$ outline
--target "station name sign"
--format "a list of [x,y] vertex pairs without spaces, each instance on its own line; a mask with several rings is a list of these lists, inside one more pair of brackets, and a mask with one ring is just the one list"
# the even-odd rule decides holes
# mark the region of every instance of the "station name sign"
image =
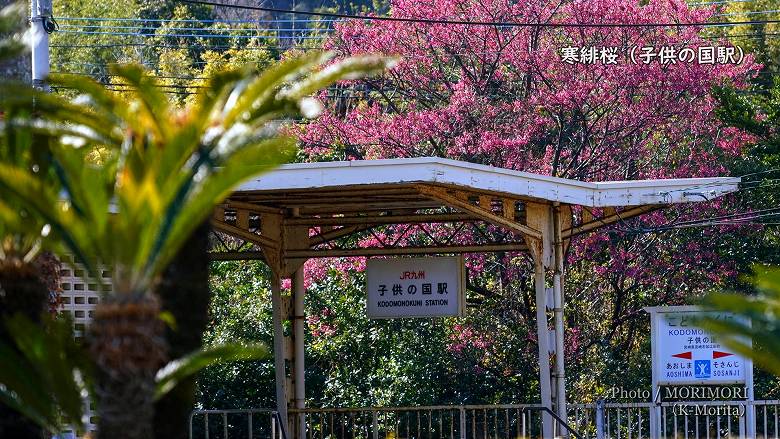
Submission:
[[370,318],[408,318],[454,316],[462,316],[465,305],[465,274],[462,257],[434,257],[432,258],[403,258],[369,259],[366,266],[367,284],[367,313]]
[[694,325],[695,319],[704,316],[727,320],[738,318],[733,313],[702,311],[694,307],[685,307],[665,307],[647,308],[651,315],[654,375],[658,385],[717,384],[744,384],[748,380],[747,369],[753,365],[747,360],[721,344],[718,339],[710,333]]

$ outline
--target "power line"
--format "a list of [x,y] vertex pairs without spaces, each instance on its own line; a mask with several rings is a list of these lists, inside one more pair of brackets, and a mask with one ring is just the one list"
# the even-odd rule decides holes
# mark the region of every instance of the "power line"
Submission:
[[619,229],[619,231],[633,234],[656,233],[671,230],[698,227],[707,227],[721,225],[740,225],[753,224],[760,225],[764,223],[759,221],[765,218],[774,218],[780,216],[780,207],[757,210],[754,211],[737,213],[732,214],[673,223],[652,227],[648,227],[625,229]]
[[743,221],[731,220],[722,220],[714,221],[704,220],[699,222],[682,224],[675,224],[663,226],[630,230],[625,230],[622,232],[633,234],[637,234],[656,233],[678,229],[683,229],[703,227],[724,226],[753,225],[775,225],[780,224],[775,222],[768,223],[761,221],[756,221],[765,218],[774,218],[778,216],[778,214],[772,214]]
[[704,221],[736,220],[741,219],[755,219],[761,217],[779,215],[780,213],[780,207],[773,208],[763,209],[746,212],[736,213],[703,219],[684,221],[677,224],[683,225],[688,224],[692,224]]
[[[161,79],[184,80],[192,81],[197,80],[206,80],[210,78],[205,77],[189,77],[158,75],[150,75],[155,79]],[[58,71],[52,71],[51,74],[77,75],[82,76],[92,76],[92,73],[86,72],[80,72]],[[119,77],[122,75],[108,73],[101,76],[114,77]]]
[[[765,179],[763,180],[756,180],[744,182],[740,182],[737,191],[731,193],[738,193],[748,191],[748,190],[759,189],[776,186],[778,184],[771,184],[767,185],[764,183],[776,181],[775,179]],[[679,192],[691,192],[694,190],[700,190],[715,187],[723,186],[723,182],[712,182],[693,186],[682,189],[671,190],[665,193],[669,194]],[[750,176],[773,172],[778,170],[772,169],[774,170],[768,170],[764,172],[759,172],[743,175],[745,176],[736,176],[741,179]]]
[[750,11],[734,12],[715,14],[711,15],[714,17],[737,16],[743,15],[746,16],[766,14],[775,14],[780,12],[780,10],[764,10],[762,11]]
[[[122,17],[66,17],[55,17],[57,21],[112,22],[121,22],[146,24],[151,23],[171,23],[220,24],[262,24],[266,23],[270,24],[289,23],[295,22],[301,24],[331,24],[341,21],[337,19],[299,19],[295,20],[289,19],[273,19],[265,20],[261,19],[253,20],[206,19],[161,19]],[[734,12],[713,14],[712,17],[733,16],[745,15],[745,16],[776,13],[780,13],[780,10],[763,10],[761,11],[752,11]],[[88,27],[85,25],[65,24],[60,27]],[[713,2],[711,3],[691,3],[690,5],[725,3],[730,2]],[[286,30],[304,31],[312,28],[305,28],[287,29]],[[315,28],[312,30],[333,30],[328,26],[327,28]],[[146,26],[146,28],[153,29],[158,29],[160,26]],[[366,19],[371,19],[371,16],[365,16]],[[676,24],[668,24],[671,26],[679,26]]]
[[699,228],[703,227],[726,226],[753,225],[759,226],[780,225],[780,223],[776,222],[747,221],[743,222],[723,221],[716,222],[710,222],[695,224],[674,226],[670,226],[661,228],[634,230],[626,232],[635,234],[646,233],[655,233],[672,230],[680,229]]
[[721,1],[702,2],[692,3],[688,3],[688,6],[711,5],[725,4],[736,3],[742,3],[751,2],[755,0],[723,0]]
[[[219,49],[229,50],[228,49],[257,51],[268,50],[285,50],[291,48],[288,46],[268,45],[258,46],[242,46],[220,45],[200,44],[196,42],[191,42],[187,44],[158,44],[136,43],[120,43],[98,44],[51,44],[50,47],[55,48],[65,49],[88,48],[103,49],[133,47],[140,47],[153,49],[157,48],[182,49],[199,48],[212,50]],[[296,47],[295,50],[320,50],[315,48],[308,48]]]
[[[277,28],[261,28],[257,29],[237,28],[189,27],[177,27],[123,26],[95,25],[63,25],[61,32],[65,33],[85,35],[129,36],[171,38],[247,38],[293,40],[320,40],[325,38],[334,30],[331,28],[303,28],[299,29]],[[775,38],[778,33],[763,33],[757,29],[756,34],[722,35],[701,36],[706,39],[755,38]],[[63,20],[94,21],[102,22],[114,20],[144,23],[150,20],[126,18],[74,17],[59,17]],[[188,22],[201,24],[205,22],[222,23],[256,23],[255,21],[245,20],[168,20],[156,19],[152,21],[163,23],[174,22]],[[182,33],[156,34],[159,30],[189,31],[194,33]],[[240,33],[255,32],[267,34],[265,35],[230,35],[231,32]],[[276,34],[281,32],[294,32],[299,35],[268,35],[269,33]],[[576,24],[564,23],[565,26],[592,26],[588,24]],[[698,23],[705,26],[722,25],[725,23]],[[139,32],[116,32],[117,29],[134,30]],[[780,10],[772,10],[770,11],[753,11],[759,13],[780,12]],[[304,20],[304,22],[317,23],[325,20]],[[756,22],[730,22],[731,25]],[[594,24],[594,26],[605,26],[609,24]],[[645,24],[634,24],[639,27],[646,26]],[[204,34],[200,32],[208,32],[214,34]],[[622,26],[630,24],[615,24]],[[106,31],[100,31],[103,29],[111,29]],[[141,32],[146,30],[155,32]],[[654,26],[659,24],[646,24]],[[77,31],[67,29],[78,29]],[[336,20],[328,20],[332,22]]]
[[[128,35],[148,37],[209,37],[213,34],[225,34],[233,32],[246,33],[275,34],[282,32],[294,32],[296,37],[306,34],[317,36],[313,39],[324,39],[335,30],[330,28],[300,28],[296,29],[286,28],[226,28],[204,27],[165,27],[123,26],[95,25],[62,25],[60,32],[73,34],[96,35],[111,35],[124,36]],[[760,38],[779,35],[778,33],[756,31],[755,33],[743,34],[705,35],[700,38],[708,39],[751,38]],[[169,31],[207,32],[211,34],[202,34],[188,35],[165,33]],[[261,35],[263,36],[276,38],[278,35]],[[118,30],[125,32],[116,32]]]
[[114,26],[101,24],[99,25],[60,25],[60,29],[83,29],[94,30],[107,29],[130,30],[141,31],[164,32],[174,30],[194,31],[217,32],[308,32],[312,33],[319,32],[333,32],[332,28],[301,28],[297,29],[287,28],[247,28],[235,27],[231,28],[209,27],[161,27],[139,26]]
[[[158,19],[144,18],[122,17],[53,17],[58,21],[96,21],[100,22],[107,21],[136,22],[146,23],[147,22],[156,22],[160,23],[177,22],[229,24],[235,23],[238,24],[248,23],[246,24],[269,23],[291,23],[293,19],[243,20],[211,19]],[[336,22],[339,20],[333,20],[317,19],[305,20],[297,19],[296,23],[326,23]]]
[[[160,91],[167,94],[180,95],[193,95],[198,93],[196,92],[192,92],[172,90],[164,89]],[[120,88],[116,86],[106,86],[107,90],[118,92],[130,92],[137,91],[137,89],[131,88]],[[52,86],[52,89],[56,91],[65,90],[73,90],[73,87],[61,86]]]
[[[763,174],[780,172],[780,168],[772,168],[774,169],[765,170],[757,172],[746,174],[741,176],[741,178],[750,177],[758,175],[763,175]],[[758,180],[758,182],[766,181],[768,180]],[[769,181],[775,181],[773,180],[775,179],[771,180]]]
[[149,38],[218,38],[258,39],[298,40],[303,39],[320,40],[325,39],[325,36],[285,35],[220,35],[198,34],[162,34],[160,35],[152,33],[112,32],[80,31],[61,30],[57,33],[68,34],[88,35],[97,36],[103,35],[110,36],[131,36]]
[[216,2],[200,0],[177,0],[182,3],[239,9],[322,17],[361,20],[397,22],[411,23],[478,26],[523,27],[587,28],[636,28],[659,27],[724,27],[731,26],[780,23],[780,19],[774,20],[756,20],[733,22],[694,23],[690,22],[672,23],[576,23],[542,22],[538,23],[520,22],[473,21],[461,20],[446,20],[419,18],[409,18],[401,17],[357,15],[351,14],[303,11],[258,6],[240,5],[230,5]]
[[[707,227],[721,225],[746,225],[750,224],[763,225],[767,223],[756,221],[765,218],[772,218],[780,216],[780,207],[771,207],[773,208],[760,209],[744,212],[735,213],[713,217],[684,221],[676,223],[653,227],[625,230],[620,230],[629,233],[654,233],[676,229],[680,229],[698,227]],[[780,186],[778,183],[764,184],[768,182],[780,181],[780,179],[765,179],[741,183],[739,189],[734,193],[739,193],[757,189],[765,189]],[[780,171],[780,169],[770,169],[768,170],[746,174],[739,177],[742,178],[771,173]],[[701,188],[709,185],[700,185],[686,190]],[[745,183],[752,184],[755,186],[745,187]]]
[[[157,38],[198,38],[207,39],[211,38],[218,39],[234,38],[241,39],[250,39],[255,38],[261,40],[316,40],[321,41],[327,39],[329,35],[317,35],[318,32],[311,32],[307,35],[248,35],[242,34],[238,35],[224,34],[187,34],[177,33],[169,34],[145,33],[102,31],[79,31],[61,30],[60,33],[97,37],[103,36]],[[707,40],[713,40],[739,38],[762,38],[771,39],[780,37],[780,33],[757,33],[755,34],[720,35],[704,36],[700,38]],[[214,29],[210,32],[222,32],[226,33],[232,31],[228,29]],[[266,32],[273,33],[278,31],[265,29],[263,30],[251,30],[254,32]],[[685,43],[689,40],[682,40],[677,42],[668,42],[671,43]]]

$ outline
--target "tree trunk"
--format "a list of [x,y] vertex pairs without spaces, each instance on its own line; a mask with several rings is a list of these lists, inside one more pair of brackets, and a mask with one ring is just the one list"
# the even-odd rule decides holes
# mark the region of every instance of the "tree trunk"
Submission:
[[[210,226],[206,221],[194,233],[178,254],[166,271],[156,291],[164,309],[171,313],[176,321],[176,328],[167,328],[165,335],[169,346],[171,359],[179,358],[201,347],[203,334],[208,322],[208,310],[210,299],[208,280],[209,263],[207,251]],[[187,439],[189,415],[193,408],[196,381],[194,376],[185,380],[155,404],[154,430],[156,439]]]
[[97,366],[95,389],[98,413],[98,439],[147,439],[152,437],[153,408],[155,388],[155,375],[166,359],[166,343],[163,336],[163,324],[159,317],[160,309],[158,301],[148,293],[115,293],[96,306],[94,318],[89,328],[89,347],[91,355]]
[[[34,322],[40,322],[42,314],[46,311],[49,300],[49,289],[39,276],[37,269],[33,264],[19,263],[0,263],[0,320],[0,342],[15,346],[8,334],[4,323],[6,319],[18,313],[22,314]],[[44,430],[14,410],[0,403],[0,438],[30,438],[39,439],[44,437]]]

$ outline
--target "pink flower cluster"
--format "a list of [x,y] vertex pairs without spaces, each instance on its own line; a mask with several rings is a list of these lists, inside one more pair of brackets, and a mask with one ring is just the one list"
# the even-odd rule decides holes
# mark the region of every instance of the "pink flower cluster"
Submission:
[[492,338],[486,334],[479,334],[472,326],[464,324],[455,324],[449,337],[450,341],[446,349],[457,355],[464,355],[467,350],[473,349],[479,351],[484,351],[490,348],[493,344]]
[[329,308],[323,308],[318,315],[310,315],[306,317],[306,322],[311,332],[312,336],[316,338],[324,336],[325,337],[331,337],[335,335],[338,328],[331,318],[333,314]]

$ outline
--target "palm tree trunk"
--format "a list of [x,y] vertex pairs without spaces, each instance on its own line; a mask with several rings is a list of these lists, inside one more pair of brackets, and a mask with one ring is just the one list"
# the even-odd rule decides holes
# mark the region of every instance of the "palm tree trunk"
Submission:
[[95,389],[98,411],[98,437],[102,439],[148,439],[153,437],[152,423],[156,373],[166,359],[166,343],[163,336],[163,325],[159,317],[160,310],[159,303],[151,294],[139,293],[114,293],[96,307],[94,317],[89,329],[89,349],[97,367]]
[[[2,322],[0,326],[0,341],[9,345],[14,345],[4,325],[6,319],[16,314],[21,314],[35,322],[40,322],[42,314],[46,311],[49,300],[49,288],[39,276],[37,268],[32,264],[19,262],[11,263],[5,261],[0,263],[0,318]],[[44,437],[44,430],[14,410],[0,403],[0,438],[30,438],[39,439]]]
[[[192,236],[182,248],[166,271],[157,289],[164,310],[172,314],[176,322],[176,328],[167,328],[165,335],[169,345],[170,358],[179,358],[201,347],[203,334],[208,322],[208,309],[211,297],[208,283],[209,261],[207,252],[210,227],[208,221],[195,230]],[[154,430],[156,439],[187,439],[189,415],[194,406],[196,381],[194,376],[181,382],[155,404]]]

